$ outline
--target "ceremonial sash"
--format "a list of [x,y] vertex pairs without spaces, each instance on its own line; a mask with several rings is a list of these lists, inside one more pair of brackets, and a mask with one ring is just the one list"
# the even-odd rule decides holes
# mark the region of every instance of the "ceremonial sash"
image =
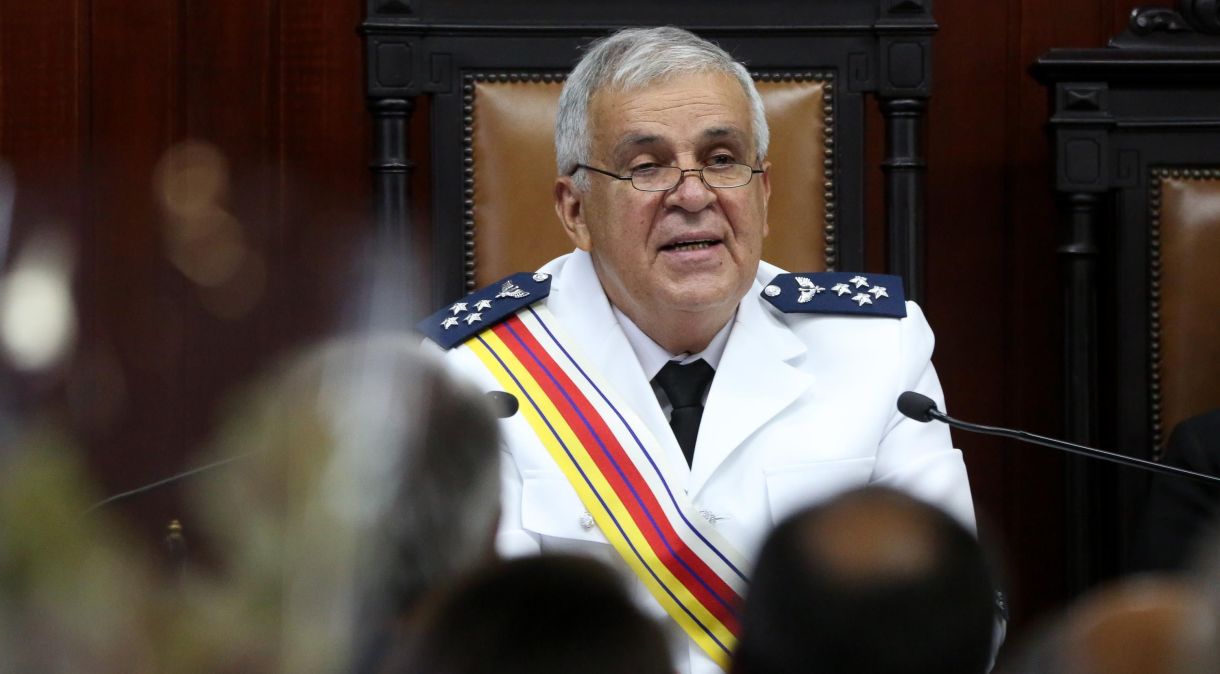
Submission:
[[739,632],[739,609],[746,585],[742,557],[694,510],[682,488],[668,483],[657,466],[656,454],[660,445],[636,416],[587,365],[578,363],[572,345],[565,340],[554,317],[542,306],[528,306],[463,343],[472,351],[506,390],[522,399],[521,413],[568,480],[604,535],[665,610],[712,659],[726,669]]

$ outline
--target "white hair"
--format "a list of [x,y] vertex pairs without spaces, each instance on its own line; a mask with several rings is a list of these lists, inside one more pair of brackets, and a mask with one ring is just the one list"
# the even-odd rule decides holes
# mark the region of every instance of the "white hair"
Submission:
[[[625,29],[592,43],[567,79],[560,97],[555,129],[556,160],[559,175],[571,175],[579,164],[589,164],[591,151],[588,106],[595,93],[609,87],[632,90],[681,74],[717,72],[732,76],[739,82],[750,103],[752,132],[758,163],[766,157],[769,141],[769,132],[762,100],[747,69],[720,47],[683,29],[667,27]],[[574,178],[579,189],[587,189],[587,177],[581,174]]]

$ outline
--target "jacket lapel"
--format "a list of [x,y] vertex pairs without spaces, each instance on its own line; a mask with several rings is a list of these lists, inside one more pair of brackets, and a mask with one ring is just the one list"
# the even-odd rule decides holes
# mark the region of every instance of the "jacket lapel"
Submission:
[[614,316],[588,255],[578,251],[567,258],[562,274],[557,277],[548,300],[548,308],[562,323],[564,329],[598,377],[609,385],[617,396],[639,419],[660,444],[657,448],[649,448],[669,484],[687,487],[689,475],[684,457],[665,416],[630,344]]
[[758,298],[759,287],[757,282],[741,304],[710,391],[700,426],[688,491],[693,498],[719,467],[738,447],[776,415],[803,394],[812,384],[814,378],[788,362],[806,352],[806,347],[786,326],[762,307]]

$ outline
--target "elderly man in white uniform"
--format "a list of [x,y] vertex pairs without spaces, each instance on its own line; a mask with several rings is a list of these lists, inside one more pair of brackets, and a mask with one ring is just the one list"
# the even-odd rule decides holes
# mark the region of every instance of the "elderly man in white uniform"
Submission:
[[[747,70],[721,49],[682,29],[626,29],[592,45],[564,86],[556,128],[559,177],[554,188],[556,212],[577,250],[438,312],[421,327],[450,349],[445,358],[490,390],[508,390],[521,400],[521,412],[503,421],[503,510],[497,544],[504,555],[577,551],[615,563],[633,577],[641,600],[673,628],[676,669],[691,674],[720,672],[732,637],[703,639],[700,630],[718,614],[731,634],[734,613],[718,588],[745,589],[738,578],[775,522],[797,509],[853,487],[876,483],[900,489],[946,510],[973,530],[973,507],[963,460],[945,427],[906,420],[894,407],[900,393],[914,389],[943,404],[942,390],[930,361],[934,338],[918,306],[896,299],[896,313],[852,315],[848,309],[882,304],[901,291],[858,276],[825,292],[832,275],[795,277],[805,299],[839,300],[849,308],[819,313],[786,312],[775,302],[781,270],[760,260],[769,194],[768,132],[761,101]],[[636,512],[639,529],[657,533],[654,548],[670,550],[669,568],[700,596],[707,589],[707,607],[687,608],[685,589],[670,590],[665,572],[649,565],[646,542],[621,542],[622,514],[586,488],[592,466],[566,466],[574,440],[548,444],[545,395],[495,368],[512,357],[493,353],[491,334],[498,328],[506,345],[526,329],[498,315],[516,309],[540,317],[534,331],[542,342],[555,326],[568,348],[550,348],[576,382],[601,409],[623,447],[622,463],[634,460],[639,479],[623,503],[652,488],[660,512]],[[669,386],[673,371],[695,391],[693,404]],[[692,544],[693,556],[672,550],[665,531]]]

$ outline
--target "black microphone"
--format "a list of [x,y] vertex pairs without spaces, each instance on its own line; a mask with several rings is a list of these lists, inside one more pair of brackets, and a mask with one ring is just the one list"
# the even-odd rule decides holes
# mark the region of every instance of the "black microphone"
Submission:
[[1015,439],[1056,449],[1079,455],[1160,473],[1220,484],[1220,477],[1209,475],[1124,455],[1017,430],[971,423],[955,419],[941,412],[933,400],[917,392],[907,391],[900,395],[897,402],[899,412],[911,419],[925,423],[934,419],[963,430]]
[[936,403],[931,398],[914,391],[906,391],[900,395],[897,402],[898,410],[905,416],[920,422],[928,422],[935,418],[934,413],[939,413]]
[[516,396],[504,391],[492,390],[494,391],[487,391],[485,395],[490,404],[495,416],[502,419],[511,417],[515,415],[519,409],[519,402]]

